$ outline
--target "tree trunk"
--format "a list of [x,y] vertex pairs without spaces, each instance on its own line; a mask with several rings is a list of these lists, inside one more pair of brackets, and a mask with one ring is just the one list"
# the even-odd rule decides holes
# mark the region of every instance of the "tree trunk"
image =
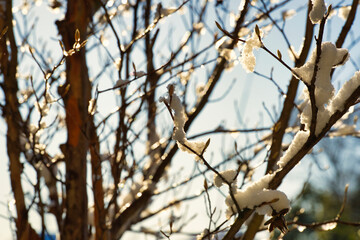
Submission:
[[[0,40],[0,69],[4,79],[2,87],[5,95],[5,106],[3,112],[7,125],[7,151],[9,159],[9,166],[11,186],[14,197],[17,215],[16,218],[16,231],[17,239],[26,240],[35,239],[40,239],[35,231],[28,222],[28,209],[27,211],[21,180],[21,176],[23,168],[20,158],[21,151],[20,144],[20,139],[22,123],[22,119],[19,110],[19,105],[17,97],[18,85],[16,77],[17,61],[17,48],[13,31],[12,1],[2,1],[0,8],[0,31],[5,33]],[[8,48],[6,41],[10,43]]]
[[92,182],[94,202],[94,214],[95,236],[95,240],[105,240],[109,238],[109,233],[106,229],[106,213],[104,207],[104,194],[102,173],[100,153],[100,145],[98,137],[96,131],[96,129],[93,122],[91,122],[90,133],[90,153],[91,157],[92,177]]
[[[59,89],[64,101],[66,112],[66,122],[68,137],[64,150],[66,166],[66,196],[65,201],[66,215],[62,231],[62,239],[88,239],[88,224],[87,220],[88,204],[86,186],[87,167],[86,163],[89,146],[89,130],[91,118],[88,113],[88,105],[91,93],[91,86],[88,75],[88,71],[86,61],[86,52],[84,47],[81,50],[66,58],[66,82],[64,86]],[[77,29],[80,31],[80,42],[84,41],[87,36],[87,27],[92,16],[90,1],[82,0],[69,0],[67,3],[67,12],[64,20],[57,22],[58,28],[63,40],[64,45],[66,50],[72,49],[75,41],[75,33]]]

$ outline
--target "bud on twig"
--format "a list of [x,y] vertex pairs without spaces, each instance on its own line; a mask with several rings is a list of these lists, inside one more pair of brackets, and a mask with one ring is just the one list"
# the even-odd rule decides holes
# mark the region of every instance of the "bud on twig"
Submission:
[[260,29],[259,29],[258,25],[255,25],[255,32],[257,36],[258,36],[260,41],[261,41]]
[[204,187],[205,191],[208,191],[208,185],[206,179],[204,179]]
[[0,35],[0,39],[5,35],[8,30],[8,26],[5,26]]
[[80,42],[80,33],[79,29],[76,29],[75,34],[75,42]]

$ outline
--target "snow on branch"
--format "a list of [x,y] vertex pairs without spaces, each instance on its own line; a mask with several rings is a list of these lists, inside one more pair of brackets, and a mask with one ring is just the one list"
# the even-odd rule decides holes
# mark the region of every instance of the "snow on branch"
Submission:
[[184,130],[184,126],[187,120],[187,116],[184,108],[179,97],[175,92],[175,84],[168,84],[168,95],[159,99],[159,101],[164,103],[167,107],[173,119],[174,125],[174,129],[172,139],[176,141],[178,146],[182,151],[194,154],[196,155],[196,159],[198,161],[205,151],[209,144],[209,139],[207,142],[195,141],[190,141],[186,138],[186,134]]
[[299,131],[295,136],[286,152],[285,153],[280,159],[277,164],[278,164],[279,167],[282,168],[294,157],[297,152],[301,149],[308,139],[310,134],[309,131]]
[[228,170],[220,172],[219,173],[222,177],[216,174],[214,176],[214,183],[217,188],[221,187],[224,183],[223,179],[224,179],[229,183],[236,183],[235,179],[237,175],[237,171],[233,170]]
[[[303,94],[305,107],[302,112],[300,121],[305,127],[305,131],[299,131],[295,136],[287,151],[284,154],[277,163],[280,168],[283,168],[295,155],[302,148],[309,138],[310,134],[310,128],[312,116],[312,107],[310,103],[309,88],[314,78],[313,74],[316,74],[315,79],[315,99],[316,107],[318,111],[317,114],[315,135],[317,136],[321,133],[333,114],[337,111],[343,111],[345,107],[345,104],[354,91],[360,86],[360,72],[356,72],[352,78],[344,84],[334,98],[335,91],[331,81],[331,72],[332,68],[342,65],[348,60],[349,54],[347,49],[338,48],[333,44],[329,42],[324,42],[321,46],[321,55],[319,61],[316,63],[316,48],[313,52],[308,62],[301,67],[293,69],[301,78],[308,88],[305,88]],[[315,71],[315,66],[317,63],[318,71]]]
[[[319,68],[318,72],[316,76],[316,81],[317,85],[321,86],[324,88],[329,88],[333,89],[333,87],[329,86],[330,82],[330,73],[331,69],[341,65],[345,64],[349,58],[349,54],[347,49],[341,48],[337,48],[333,43],[329,42],[323,42],[321,45],[321,53],[320,60],[318,64]],[[317,49],[315,48],[312,53],[310,60],[301,67],[292,69],[302,78],[300,79],[307,84],[311,84],[311,79],[313,78],[313,74],[316,62],[317,53]]]
[[[304,90],[303,94],[305,106],[301,115],[301,123],[305,125],[305,130],[310,130],[310,128],[312,117],[312,109],[309,91],[311,85],[314,84],[314,90],[315,102],[318,113],[315,134],[318,135],[327,123],[330,117],[329,109],[326,107],[334,96],[335,91],[331,81],[331,73],[332,69],[345,63],[349,58],[348,49],[338,48],[331,42],[325,42],[321,44],[321,53],[318,63],[317,60],[317,48],[314,49],[308,62],[301,67],[297,68],[293,68],[293,70],[301,79],[307,87]],[[312,82],[314,78],[316,82]]]
[[324,16],[324,15],[326,11],[326,6],[324,0],[312,0],[312,9],[309,15],[310,19],[313,24],[319,23]]
[[[240,210],[250,209],[254,209],[258,214],[263,215],[273,216],[279,213],[285,214],[289,211],[290,207],[290,202],[285,193],[281,192],[282,191],[268,189],[269,187],[269,183],[273,178],[275,174],[267,174],[260,179],[252,183],[244,189],[234,189],[232,185],[231,190],[230,188],[231,193],[226,198],[225,202],[228,207],[226,213],[227,218],[230,218],[233,214],[237,213],[237,207]],[[220,173],[222,177],[232,184],[236,182],[234,178],[236,175],[236,171],[232,170],[228,170]],[[223,179],[216,175],[214,178],[214,182],[215,186],[220,187],[223,183]]]
[[336,111],[340,111],[344,110],[344,106],[347,99],[352,95],[353,91],[359,87],[360,85],[360,71],[357,71],[352,78],[348,81],[344,83],[344,84],[336,95],[332,100],[329,105],[329,109],[332,114],[336,112]]
[[226,184],[230,186],[230,190],[232,193],[236,192],[237,186],[237,182],[236,180],[238,173],[236,170],[226,170],[215,174],[214,177],[214,185],[219,188],[223,185]]
[[256,63],[256,59],[253,50],[262,47],[261,37],[262,33],[257,26],[252,34],[251,38],[247,39],[244,46],[243,47],[241,62],[242,65],[247,72],[253,72],[255,68]]

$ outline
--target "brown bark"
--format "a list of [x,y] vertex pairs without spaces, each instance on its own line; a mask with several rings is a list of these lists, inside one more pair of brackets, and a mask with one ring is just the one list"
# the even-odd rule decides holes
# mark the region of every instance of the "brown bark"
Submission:
[[94,213],[95,235],[95,239],[98,240],[102,239],[103,240],[108,239],[108,235],[106,229],[106,213],[104,207],[104,197],[103,182],[101,166],[101,159],[99,154],[100,150],[100,146],[98,137],[96,133],[96,129],[92,121],[91,123],[90,134],[90,151],[91,159],[92,177],[92,181],[94,201]]
[[[66,177],[66,197],[65,201],[66,215],[61,233],[63,239],[88,239],[88,230],[87,219],[88,205],[86,183],[86,158],[89,146],[89,126],[88,103],[90,99],[91,86],[89,81],[85,50],[83,47],[82,49],[66,59],[66,80],[65,89],[69,89],[62,95],[64,101],[66,113],[66,121],[68,137],[65,147]],[[61,35],[66,50],[72,49],[75,41],[75,34],[77,28],[80,32],[80,38],[83,42],[87,36],[87,27],[92,16],[93,11],[89,1],[83,0],[69,0],[67,3],[67,12],[64,20],[57,22],[58,28]]]
[[[4,80],[2,87],[5,95],[5,101],[4,114],[7,125],[7,151],[9,159],[9,166],[11,186],[14,197],[17,215],[16,218],[16,229],[17,239],[25,240],[34,239],[40,239],[37,234],[28,222],[28,209],[27,211],[21,180],[21,176],[23,168],[20,158],[21,151],[20,147],[20,141],[19,137],[21,133],[22,119],[19,110],[19,105],[17,97],[18,85],[16,77],[17,60],[17,48],[13,31],[12,1],[6,1],[6,4],[0,6],[0,27],[1,31],[7,28],[7,32],[5,34],[0,40],[0,67]],[[7,47],[6,41],[9,41],[11,47]]]

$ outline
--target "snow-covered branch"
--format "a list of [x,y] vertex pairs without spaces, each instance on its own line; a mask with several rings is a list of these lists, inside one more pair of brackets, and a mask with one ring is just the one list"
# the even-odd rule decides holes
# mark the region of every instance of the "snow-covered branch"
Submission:
[[175,85],[171,83],[168,87],[168,95],[160,98],[160,102],[163,102],[168,108],[173,119],[174,125],[174,129],[172,137],[177,143],[179,148],[183,151],[196,155],[196,159],[198,160],[201,158],[198,156],[202,156],[208,146],[209,141],[205,142],[197,141],[189,141],[186,136],[184,129],[185,124],[187,120],[187,116],[184,108],[179,97],[175,92]]

